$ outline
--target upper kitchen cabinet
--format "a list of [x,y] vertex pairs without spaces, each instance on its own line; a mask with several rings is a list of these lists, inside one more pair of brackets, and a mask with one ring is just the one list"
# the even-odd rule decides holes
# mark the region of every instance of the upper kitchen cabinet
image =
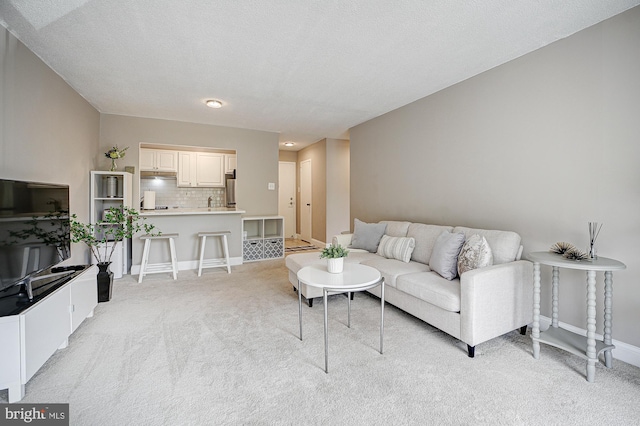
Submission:
[[212,153],[204,153],[196,152],[196,186],[224,187],[225,183],[224,180],[224,154]]
[[202,152],[179,152],[178,157],[178,167],[177,186],[182,187],[225,187],[224,177],[225,171],[225,154],[220,153]]
[[235,154],[226,154],[224,155],[225,167],[225,173],[233,173],[237,168],[237,155]]
[[140,170],[143,171],[170,172],[177,172],[178,168],[178,151],[154,149],[142,148],[140,150]]

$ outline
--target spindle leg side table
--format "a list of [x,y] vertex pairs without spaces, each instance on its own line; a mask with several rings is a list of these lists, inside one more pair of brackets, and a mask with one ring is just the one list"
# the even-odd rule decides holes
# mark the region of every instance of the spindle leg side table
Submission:
[[[595,382],[595,367],[599,354],[604,351],[605,367],[612,368],[612,351],[615,347],[612,343],[611,329],[612,325],[612,271],[625,269],[626,265],[616,260],[602,257],[596,259],[578,261],[566,259],[558,254],[550,252],[533,252],[526,257],[534,263],[533,274],[534,284],[533,319],[532,337],[533,343],[533,357],[538,360],[540,352],[540,343],[548,344],[562,349],[586,359],[586,377],[588,382]],[[560,268],[580,270],[585,270],[587,278],[587,333],[586,337],[574,333],[558,326],[558,293]],[[540,264],[552,266],[552,319],[551,326],[543,332],[540,331]],[[604,320],[603,341],[596,340],[596,273],[600,271],[604,272]]]

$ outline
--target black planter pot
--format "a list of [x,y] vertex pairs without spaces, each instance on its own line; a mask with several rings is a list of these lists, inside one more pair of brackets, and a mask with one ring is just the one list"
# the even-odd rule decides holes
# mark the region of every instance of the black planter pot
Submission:
[[102,262],[97,264],[99,271],[97,275],[98,297],[98,302],[107,302],[111,300],[112,293],[113,277],[113,272],[109,271],[109,266],[112,262]]

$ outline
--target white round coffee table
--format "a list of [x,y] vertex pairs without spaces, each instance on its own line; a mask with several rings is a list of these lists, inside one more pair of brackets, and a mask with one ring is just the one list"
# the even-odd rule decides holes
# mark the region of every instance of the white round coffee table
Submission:
[[384,308],[384,280],[379,271],[374,268],[365,265],[345,263],[343,272],[338,274],[328,272],[326,265],[315,265],[303,267],[297,272],[298,286],[299,311],[300,340],[302,340],[302,297],[301,284],[323,289],[324,317],[325,359],[325,372],[328,373],[328,293],[348,293],[348,327],[350,327],[351,307],[351,292],[363,291],[381,285],[380,342],[380,354],[383,354]]

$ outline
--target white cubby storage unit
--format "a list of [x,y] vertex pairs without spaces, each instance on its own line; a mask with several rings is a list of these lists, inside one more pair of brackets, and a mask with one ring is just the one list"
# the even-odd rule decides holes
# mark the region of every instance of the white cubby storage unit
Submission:
[[[90,220],[92,224],[96,224],[98,229],[101,227],[104,214],[111,207],[124,207],[132,208],[132,174],[128,172],[91,171],[90,187],[90,195],[91,199],[90,208]],[[110,269],[114,274],[114,278],[121,278],[123,274],[127,274],[131,263],[131,241],[126,239],[117,245],[112,257],[112,263]],[[104,250],[104,247],[99,247],[100,252]],[[119,225],[103,225],[106,226],[121,226]]]
[[253,261],[282,258],[284,257],[284,217],[280,216],[257,216],[255,217],[243,217],[243,261],[247,262]]

